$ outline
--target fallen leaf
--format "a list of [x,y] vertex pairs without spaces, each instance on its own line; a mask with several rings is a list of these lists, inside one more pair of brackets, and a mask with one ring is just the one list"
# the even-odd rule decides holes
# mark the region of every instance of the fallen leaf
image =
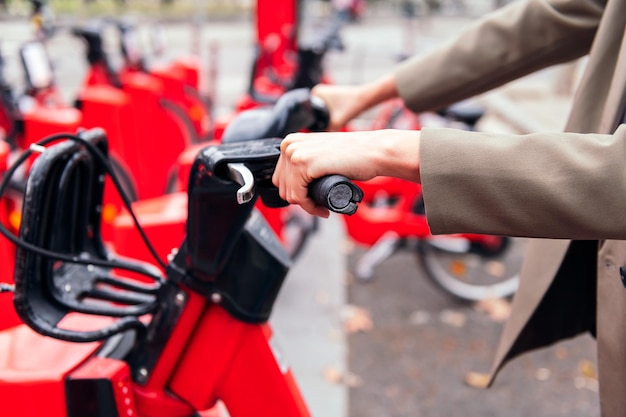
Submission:
[[574,380],[574,384],[577,389],[587,389],[593,392],[598,392],[599,388],[599,384],[597,380],[588,378],[581,376],[577,376]]
[[351,388],[353,388],[358,387],[363,385],[363,381],[361,377],[351,372],[346,372],[343,376],[343,383],[347,386]]
[[466,316],[462,313],[450,310],[443,310],[440,314],[440,319],[442,323],[455,327],[463,327],[467,321]]
[[464,380],[465,384],[471,387],[481,389],[486,389],[490,378],[489,374],[485,373],[473,372],[468,372],[465,376]]
[[323,375],[324,373],[324,377],[328,382],[335,383],[340,383],[341,379],[342,379],[342,375],[340,371],[333,367],[328,367],[324,370]]
[[578,368],[580,372],[583,377],[596,380],[598,379],[597,374],[595,367],[595,366],[591,361],[585,360],[581,360],[578,365]]
[[329,382],[335,384],[343,384],[348,387],[353,388],[361,386],[363,382],[361,377],[351,372],[342,372],[333,367],[327,367],[324,371],[324,378]]
[[345,305],[341,312],[341,316],[343,323],[344,330],[348,333],[355,333],[361,331],[369,331],[374,327],[369,313],[366,309],[353,305]]
[[549,369],[545,368],[538,368],[535,372],[535,378],[540,381],[545,381],[549,379],[551,375],[551,371]]
[[501,298],[492,298],[479,301],[473,307],[478,311],[487,314],[493,321],[498,322],[503,322],[507,320],[510,316],[511,312],[511,304],[508,300]]

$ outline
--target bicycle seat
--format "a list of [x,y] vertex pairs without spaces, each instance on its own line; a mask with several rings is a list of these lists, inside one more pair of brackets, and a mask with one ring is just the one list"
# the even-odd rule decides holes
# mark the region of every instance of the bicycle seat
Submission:
[[[153,311],[159,284],[150,285],[122,275],[122,268],[155,278],[161,276],[160,270],[150,264],[121,258],[105,249],[100,232],[100,225],[105,173],[105,168],[86,145],[68,140],[49,147],[37,158],[30,172],[25,193],[19,238],[28,244],[66,257],[51,257],[27,247],[18,246],[16,258],[14,304],[19,317],[38,333],[63,340],[79,342],[102,340],[128,329],[142,330],[145,326],[138,318]],[[70,312],[117,318],[110,324],[101,328],[61,328],[57,325]],[[100,128],[81,133],[82,138],[106,156],[107,146],[105,134]]]
[[306,129],[313,131],[323,131],[329,124],[329,114],[323,102],[311,95],[309,89],[302,88],[289,91],[282,95],[274,106],[254,109],[245,111],[236,116],[226,128],[222,137],[222,143],[228,143],[241,142],[267,138],[283,138],[291,133]]

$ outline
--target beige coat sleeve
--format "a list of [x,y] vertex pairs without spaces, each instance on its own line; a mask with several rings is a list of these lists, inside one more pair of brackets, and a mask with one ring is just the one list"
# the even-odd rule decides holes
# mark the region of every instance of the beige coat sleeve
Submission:
[[604,0],[519,0],[478,21],[450,42],[430,52],[416,56],[406,61],[397,68],[395,74],[398,91],[409,108],[416,112],[437,109],[484,92],[537,70],[554,64],[566,62],[588,53],[599,23],[605,4]]
[[548,134],[513,135],[489,134],[448,129],[423,129],[420,152],[422,185],[428,223],[435,234],[463,232],[535,237],[583,239],[626,239],[626,125],[621,125],[613,135],[560,133]]

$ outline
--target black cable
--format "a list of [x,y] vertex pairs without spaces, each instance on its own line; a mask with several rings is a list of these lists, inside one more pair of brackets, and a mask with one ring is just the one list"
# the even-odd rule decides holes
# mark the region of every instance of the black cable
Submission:
[[[130,200],[122,188],[119,180],[113,170],[108,160],[97,147],[79,136],[64,133],[49,136],[37,142],[34,146],[44,146],[50,143],[64,139],[77,142],[85,146],[105,168],[131,217],[146,246],[155,260],[164,269],[168,266],[161,260],[147,237],[136,216],[132,209]],[[103,267],[123,269],[139,273],[148,276],[162,285],[165,279],[160,275],[150,273],[135,265],[121,261],[89,259],[82,259],[77,256],[68,256],[64,254],[44,249],[26,242],[14,235],[0,221],[0,233],[17,246],[48,258],[57,259],[66,262],[89,265],[89,264]],[[0,184],[0,198],[3,196],[11,178],[19,166],[25,162],[34,152],[31,144],[31,149],[26,150],[5,173]]]

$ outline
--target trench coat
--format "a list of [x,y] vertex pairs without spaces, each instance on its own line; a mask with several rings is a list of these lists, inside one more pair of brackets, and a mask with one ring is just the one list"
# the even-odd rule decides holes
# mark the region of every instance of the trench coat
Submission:
[[597,345],[600,405],[603,417],[626,416],[626,289],[621,281],[620,267],[626,264],[626,125],[621,124],[626,108],[626,0],[531,0],[513,3],[473,24],[463,34],[442,47],[404,62],[395,72],[398,91],[408,106],[417,112],[438,108],[483,92],[542,68],[588,55],[589,59],[575,95],[565,132],[539,132],[528,135],[497,135],[442,129],[426,129],[421,133],[420,167],[427,218],[433,233],[471,232],[542,238],[531,239],[521,273],[520,286],[514,298],[511,317],[505,325],[496,353],[491,375],[492,381],[507,361],[525,352],[588,332],[596,337]]

